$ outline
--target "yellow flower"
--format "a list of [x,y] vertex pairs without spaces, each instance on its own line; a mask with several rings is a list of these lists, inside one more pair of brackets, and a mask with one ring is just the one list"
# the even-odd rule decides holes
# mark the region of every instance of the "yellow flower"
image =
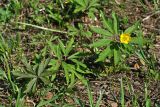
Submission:
[[126,33],[120,35],[120,42],[126,44],[128,44],[130,42],[131,38],[130,34],[124,34]]

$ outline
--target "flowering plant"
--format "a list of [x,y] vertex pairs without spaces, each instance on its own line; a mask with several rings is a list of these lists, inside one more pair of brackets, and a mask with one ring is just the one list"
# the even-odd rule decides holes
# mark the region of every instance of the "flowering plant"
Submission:
[[[114,60],[113,61],[114,65],[116,65],[122,60],[122,56],[126,56],[126,54],[127,54],[134,50],[134,45],[137,44],[142,44],[140,43],[142,42],[137,40],[141,37],[142,40],[142,35],[138,35],[141,33],[137,33],[139,25],[139,22],[137,22],[133,25],[125,30],[124,31],[120,29],[119,22],[117,16],[115,12],[112,12],[112,18],[110,19],[109,17],[107,20],[103,13],[102,11],[101,14],[100,13],[102,20],[103,28],[92,26],[90,28],[92,31],[98,34],[100,34],[102,38],[100,39],[99,39],[90,45],[92,47],[97,48],[98,51],[97,52],[99,55],[98,60],[97,58],[96,62],[103,61],[105,61],[106,58],[110,58]],[[137,37],[132,37],[130,36],[134,33],[136,36]],[[103,47],[104,48],[99,48],[99,47]]]

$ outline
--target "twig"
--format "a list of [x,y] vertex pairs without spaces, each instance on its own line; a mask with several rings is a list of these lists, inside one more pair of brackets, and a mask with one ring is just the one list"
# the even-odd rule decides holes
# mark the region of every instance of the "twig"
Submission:
[[26,23],[20,22],[16,22],[19,24],[30,26],[36,28],[49,31],[54,32],[66,34],[67,32],[66,31],[62,31],[60,30],[47,28],[36,25]]
[[148,19],[156,14],[159,14],[160,12],[160,11],[157,11],[153,13],[144,18],[143,19],[142,21],[148,20]]

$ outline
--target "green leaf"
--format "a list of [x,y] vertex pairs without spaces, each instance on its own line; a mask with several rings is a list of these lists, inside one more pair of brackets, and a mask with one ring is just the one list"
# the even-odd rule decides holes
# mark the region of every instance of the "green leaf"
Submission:
[[81,67],[87,68],[87,66],[81,62],[75,59],[71,59],[71,61],[72,61],[78,65],[83,66]]
[[65,56],[67,56],[69,54],[73,47],[72,46],[74,42],[74,39],[72,37],[71,39],[67,45],[66,48],[66,52]]
[[26,93],[30,92],[34,85],[35,83],[36,85],[37,79],[38,78],[35,78],[31,79],[27,85],[26,90],[23,92]]
[[40,79],[44,82],[42,83],[49,84],[50,82],[50,80],[46,77],[40,77]]
[[5,71],[3,71],[0,67],[0,79],[7,79],[7,75],[6,75]]
[[70,67],[69,69],[67,63],[63,62],[62,61],[62,66],[65,72],[65,76],[67,84],[69,84],[70,81],[69,76],[69,71]]
[[51,43],[53,42],[49,41],[47,42],[50,48],[51,48],[51,52],[54,52],[52,53],[57,54],[56,50],[56,46]]
[[97,2],[100,0],[90,0],[89,5],[89,7],[97,7],[101,5]]
[[40,65],[39,64],[38,72],[38,76],[40,76],[43,71],[44,73],[45,68],[46,68],[50,61],[50,58],[47,58],[44,63],[42,61]]
[[76,3],[82,6],[85,6],[86,4],[86,0],[74,0]]
[[74,73],[78,79],[80,79],[84,85],[87,85],[87,81],[84,77],[73,70],[71,71],[74,72]]
[[58,39],[59,43],[60,46],[63,53],[64,54],[66,54],[65,49],[65,47],[63,43],[60,39]]
[[111,22],[107,21],[102,11],[100,11],[101,16],[102,18],[103,26],[109,30],[112,34],[113,36],[114,32],[113,27],[110,23]]
[[22,60],[22,62],[26,68],[29,73],[36,75],[36,74],[33,69],[32,67],[27,61],[26,57],[23,57]]
[[108,46],[106,45],[110,44],[111,40],[107,39],[101,39],[97,41],[90,45],[92,47],[97,47]]
[[60,61],[62,59],[62,55],[61,50],[59,45],[57,45],[56,48],[56,52],[57,54],[56,55]]
[[120,54],[119,50],[114,49],[114,65],[117,65],[120,59]]
[[138,30],[139,22],[136,22],[135,24],[125,30],[124,33],[126,33],[130,34],[136,30],[137,28]]
[[93,97],[90,86],[87,84],[87,89],[88,93],[87,91],[89,100],[90,106],[90,107],[94,107]]
[[114,26],[113,24],[114,29],[114,33],[117,34],[118,34],[118,29],[119,31],[118,26],[119,26],[118,23],[117,17],[115,12],[112,12],[113,22]]
[[50,70],[52,73],[58,70],[61,65],[61,61],[52,59],[51,60],[49,64],[51,66],[53,66],[47,70]]
[[80,73],[86,74],[89,73],[85,71],[80,69],[79,65],[76,69],[76,71],[78,71]]
[[75,75],[72,71],[71,76],[71,81],[68,87],[69,88],[73,87],[75,82]]
[[76,59],[82,57],[80,56],[81,52],[77,52],[73,54],[68,57],[68,59]]
[[50,70],[46,70],[46,71],[41,73],[40,76],[41,77],[49,76],[55,74],[57,71],[56,70],[52,71],[49,69]]
[[99,27],[97,27],[91,26],[90,29],[96,33],[106,36],[112,36],[113,34],[106,30]]
[[12,72],[13,74],[13,75],[17,76],[17,79],[26,78],[36,78],[37,76],[32,74],[21,72],[16,71]]
[[120,101],[121,99],[121,107],[125,107],[124,94],[124,88],[123,83],[123,79],[121,77],[120,81],[121,85],[120,91],[121,91]]
[[103,51],[101,52],[97,60],[96,61],[96,62],[103,61],[105,60],[107,56],[111,53],[111,51],[110,47],[108,47]]
[[146,43],[148,42],[146,40],[143,36],[143,32],[141,31],[137,31],[136,34],[137,36],[136,37],[132,37],[131,39],[131,43],[137,44],[141,47]]

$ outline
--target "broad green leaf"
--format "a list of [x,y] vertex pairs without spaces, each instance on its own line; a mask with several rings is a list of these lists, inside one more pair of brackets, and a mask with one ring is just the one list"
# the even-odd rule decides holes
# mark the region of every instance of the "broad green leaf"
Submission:
[[106,45],[110,44],[111,40],[107,39],[101,39],[97,41],[90,45],[92,47],[97,47],[108,46]]
[[101,52],[97,60],[96,61],[96,62],[103,61],[105,60],[107,56],[111,53],[111,51],[110,47],[107,47],[106,49]]
[[114,49],[114,65],[117,65],[120,59],[120,54],[119,50]]
[[117,17],[115,12],[112,12],[113,21],[114,33],[117,34],[118,34],[118,29],[119,31],[118,26],[119,26],[118,23]]
[[126,33],[130,34],[136,30],[137,28],[138,30],[139,22],[136,22],[135,24],[125,30],[124,33]]
[[113,34],[106,30],[99,27],[97,27],[91,26],[90,29],[96,33],[106,36],[112,36]]
[[109,30],[112,34],[113,36],[114,32],[112,25],[106,20],[106,19],[102,11],[100,11],[101,16],[101,18],[102,16],[103,26]]

